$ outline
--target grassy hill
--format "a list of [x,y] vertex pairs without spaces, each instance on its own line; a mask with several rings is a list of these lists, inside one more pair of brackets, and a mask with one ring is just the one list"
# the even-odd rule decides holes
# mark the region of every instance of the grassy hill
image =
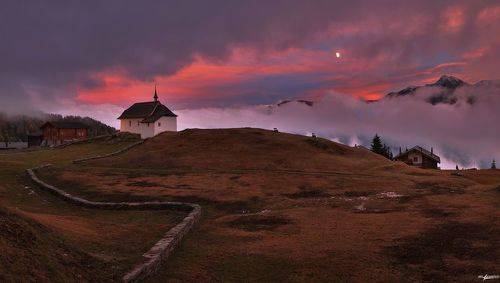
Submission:
[[[474,281],[478,275],[495,272],[500,255],[500,171],[478,170],[463,171],[461,176],[452,175],[450,171],[423,170],[388,160],[361,148],[353,148],[322,139],[256,129],[232,129],[206,130],[193,129],[175,133],[164,133],[118,156],[79,164],[68,163],[73,158],[111,151],[126,145],[107,141],[70,146],[64,149],[12,156],[0,161],[7,170],[0,171],[0,175],[10,186],[1,197],[10,207],[19,206],[32,213],[45,213],[45,205],[34,202],[38,196],[20,197],[19,169],[48,161],[56,165],[38,172],[42,179],[79,196],[99,201],[129,201],[162,200],[195,202],[203,206],[203,218],[157,275],[148,280],[152,282],[177,281],[187,282],[226,281],[263,281],[312,282],[353,281],[357,282]],[[95,236],[85,243],[66,225],[58,225],[44,217],[27,214],[66,239],[75,248],[96,256],[95,247],[108,247],[108,251],[121,247],[123,252],[139,254],[140,248],[126,249],[145,242],[141,235],[151,240],[166,227],[158,225],[163,220],[173,225],[175,214],[162,218],[154,213],[142,216],[133,229],[127,223],[130,216],[102,215],[100,221],[95,214],[75,210],[72,206],[53,203],[50,213],[58,215],[48,219],[61,219],[66,214],[76,214],[71,227],[85,227],[94,231],[94,235],[106,235],[105,231],[90,227],[108,225],[111,219],[116,219],[114,237]],[[96,258],[106,259],[105,266],[113,266],[115,254],[104,252]]]
[[244,129],[213,129],[209,130],[191,129],[176,133],[166,132],[148,141],[143,145],[115,158],[97,161],[91,164],[102,165],[110,162],[119,167],[178,169],[199,169],[228,170],[235,169],[284,170],[335,171],[333,170],[353,171],[370,169],[375,167],[392,165],[390,161],[363,148],[354,148],[324,139],[276,132],[260,129],[246,128]]
[[175,133],[164,133],[121,155],[77,166],[55,167],[43,173],[43,177],[77,194],[96,200],[164,200],[196,202],[203,206],[204,218],[197,229],[191,233],[160,274],[150,280],[209,281],[390,281],[473,280],[480,274],[495,268],[495,262],[499,257],[498,200],[500,173],[487,171],[471,171],[462,176],[454,176],[448,171],[424,170],[393,162],[360,148],[353,148],[322,139],[255,129],[233,129],[205,130],[193,129]]

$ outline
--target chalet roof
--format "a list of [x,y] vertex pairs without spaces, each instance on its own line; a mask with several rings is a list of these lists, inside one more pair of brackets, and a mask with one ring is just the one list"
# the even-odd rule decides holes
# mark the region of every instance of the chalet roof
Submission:
[[415,151],[419,152],[424,155],[434,160],[438,163],[440,163],[440,157],[420,146],[416,146],[412,148],[405,151],[394,157],[394,159],[398,159],[403,157],[410,153]]
[[74,122],[56,121],[49,121],[45,123],[40,127],[42,129],[48,126],[51,126],[55,128],[64,129],[86,129],[90,128],[86,125],[80,122]]
[[177,117],[177,115],[175,114],[165,106],[158,101],[153,101],[149,102],[143,102],[134,104],[123,112],[117,119],[135,119],[142,118],[142,123],[152,123],[164,116],[173,117]]

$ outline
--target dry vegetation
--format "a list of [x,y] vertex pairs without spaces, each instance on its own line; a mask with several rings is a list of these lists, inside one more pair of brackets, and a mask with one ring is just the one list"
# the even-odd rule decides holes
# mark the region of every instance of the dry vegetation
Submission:
[[0,155],[0,252],[0,282],[23,282],[27,281],[48,282],[90,281],[95,282],[116,281],[120,279],[124,272],[131,268],[138,260],[166,231],[179,222],[184,214],[168,211],[100,211],[75,207],[37,189],[27,178],[24,169],[44,163],[69,164],[72,159],[82,156],[111,152],[136,141],[127,137],[120,136],[112,139],[105,139],[95,142],[70,146],[64,149],[23,152],[14,152]]
[[[225,130],[188,130],[177,133],[165,133],[119,156],[76,165],[61,161],[51,168],[39,172],[42,178],[80,196],[95,200],[113,201],[168,200],[194,202],[203,205],[205,215],[197,228],[191,231],[160,273],[149,281],[282,281],[379,281],[475,281],[480,274],[499,273],[500,245],[499,211],[500,203],[500,172],[491,170],[467,171],[461,176],[454,176],[448,171],[423,170],[412,168],[400,163],[394,163],[363,149],[355,149],[324,140],[254,129],[229,129]],[[85,218],[67,230],[64,221],[76,221],[71,217],[53,221],[37,216],[33,218],[64,235],[89,233]],[[159,225],[151,214],[144,220],[150,228]],[[68,156],[83,150],[81,146],[65,149]],[[26,199],[4,196],[19,204],[30,203]],[[114,241],[132,241],[117,232]],[[118,222],[116,228],[124,229],[126,221]],[[112,224],[106,216],[102,216],[102,223]],[[19,166],[32,162],[24,160]],[[89,245],[73,243],[77,247]]]

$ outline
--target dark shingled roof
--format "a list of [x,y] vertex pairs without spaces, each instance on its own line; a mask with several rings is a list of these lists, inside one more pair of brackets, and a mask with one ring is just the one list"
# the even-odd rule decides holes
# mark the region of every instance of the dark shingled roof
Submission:
[[400,158],[408,154],[413,151],[417,151],[430,158],[434,160],[438,163],[440,163],[440,157],[423,148],[419,146],[416,146],[412,148],[408,150],[407,150],[393,158],[396,159]]
[[44,123],[40,128],[42,129],[48,126],[53,126],[54,128],[65,129],[86,129],[90,128],[86,125],[80,122],[74,122],[56,121],[51,121]]
[[133,119],[142,118],[142,123],[152,123],[164,116],[173,117],[178,117],[174,113],[165,106],[158,101],[154,101],[150,102],[143,102],[134,104],[123,112],[117,119]]

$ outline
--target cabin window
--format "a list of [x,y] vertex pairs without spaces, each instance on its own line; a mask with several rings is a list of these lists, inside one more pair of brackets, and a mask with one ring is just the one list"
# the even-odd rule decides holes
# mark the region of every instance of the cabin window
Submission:
[[161,127],[161,122],[158,122],[158,127]]
[[416,162],[418,162],[418,158],[416,155],[414,158],[413,156],[413,161]]
[[138,126],[140,126],[140,122],[138,120],[137,125]]
[[149,127],[150,123],[147,123],[147,127]]
[[131,127],[132,122],[130,120],[129,123],[129,127]]

